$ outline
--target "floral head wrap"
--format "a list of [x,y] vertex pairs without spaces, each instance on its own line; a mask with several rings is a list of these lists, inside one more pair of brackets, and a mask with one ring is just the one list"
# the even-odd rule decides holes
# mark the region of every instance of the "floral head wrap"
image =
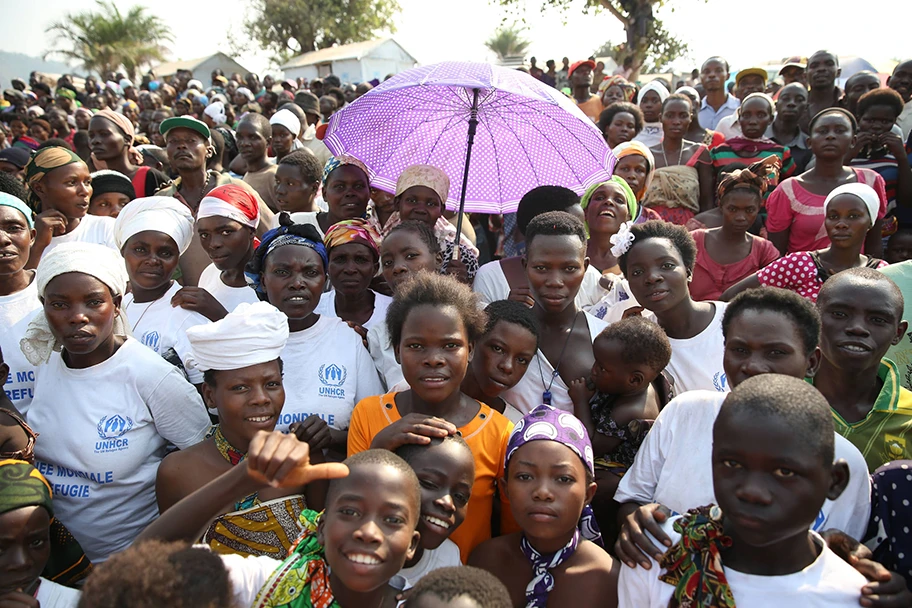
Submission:
[[635,194],[638,201],[642,200],[652,181],[656,166],[653,154],[648,147],[637,141],[632,141],[619,144],[612,150],[618,162],[623,158],[627,156],[636,155],[642,156],[646,161],[647,165],[647,172],[645,181],[643,185]]
[[30,188],[29,201],[36,210],[40,201],[31,188],[45,177],[48,173],[57,168],[71,164],[84,162],[77,154],[68,148],[60,146],[51,146],[38,151],[33,154],[25,168],[25,181]]
[[600,97],[612,86],[619,86],[623,92],[625,97],[625,101],[631,102],[636,92],[635,86],[622,76],[618,75],[613,75],[611,76],[606,76],[599,85],[598,89],[598,93]]
[[326,188],[329,177],[333,171],[341,166],[348,165],[353,165],[362,170],[369,182],[370,173],[365,165],[361,161],[354,157],[349,155],[344,154],[337,157],[330,158],[326,163],[323,170],[322,183],[324,189]]
[[754,192],[761,196],[773,185],[777,183],[781,162],[778,156],[769,156],[761,161],[753,163],[743,170],[735,170],[723,176],[717,189],[717,197],[720,202],[727,195],[736,189],[746,189]]
[[325,234],[323,239],[327,252],[331,252],[334,247],[348,243],[359,243],[367,246],[379,260],[379,246],[381,238],[375,227],[366,220],[360,219],[353,219],[336,222]]
[[259,246],[245,268],[245,278],[248,285],[252,287],[261,301],[269,301],[262,279],[265,268],[265,261],[269,254],[281,247],[292,245],[306,247],[315,251],[322,258],[324,273],[328,266],[328,256],[326,248],[316,228],[310,224],[295,224],[287,213],[283,212],[279,215],[280,226],[267,232],[262,238]]

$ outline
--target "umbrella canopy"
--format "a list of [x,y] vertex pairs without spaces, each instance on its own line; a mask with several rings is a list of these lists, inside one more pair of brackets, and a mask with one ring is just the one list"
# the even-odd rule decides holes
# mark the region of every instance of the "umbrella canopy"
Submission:
[[[445,62],[404,71],[376,87],[332,116],[323,141],[333,154],[347,153],[361,160],[369,169],[372,187],[394,192],[398,175],[411,164],[431,164],[446,172],[451,182],[447,207],[458,210],[465,175],[465,212],[499,213],[514,212],[522,196],[539,185],[560,185],[582,194],[588,186],[610,178],[615,159],[598,128],[580,111],[573,100],[527,74],[490,64],[463,62]],[[466,175],[468,131],[477,89],[477,130]]]

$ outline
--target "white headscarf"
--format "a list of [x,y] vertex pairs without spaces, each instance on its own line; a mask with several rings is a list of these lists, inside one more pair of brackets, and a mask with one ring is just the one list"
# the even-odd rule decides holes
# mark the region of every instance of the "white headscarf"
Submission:
[[[68,273],[81,273],[94,277],[106,285],[115,297],[123,295],[128,279],[123,260],[113,249],[102,245],[79,242],[62,243],[42,257],[37,269],[35,281],[39,297],[43,300],[46,289],[51,280],[60,275]],[[20,343],[21,350],[32,365],[39,365],[48,361],[52,351],[61,351],[62,345],[53,334],[42,308],[31,321]],[[123,311],[118,308],[114,321],[113,334],[125,336],[130,336],[129,324]]]
[[838,187],[830,192],[824,203],[824,214],[826,214],[829,204],[838,196],[845,194],[849,194],[855,196],[863,201],[868,211],[870,223],[873,226],[877,219],[880,208],[880,199],[877,192],[872,187],[862,183],[849,183]]
[[216,124],[216,126],[221,126],[225,124],[227,120],[227,116],[224,103],[220,101],[214,101],[205,107],[204,114],[210,117]]
[[269,121],[271,125],[281,125],[290,131],[296,140],[300,135],[301,126],[300,121],[297,116],[289,110],[283,109],[277,112],[271,117]]
[[122,250],[128,240],[134,235],[144,231],[155,231],[163,233],[172,238],[182,255],[189,246],[193,235],[193,218],[189,209],[175,198],[166,196],[153,196],[133,200],[125,206],[116,219],[114,227],[114,236],[118,249]]
[[660,98],[660,101],[664,103],[670,94],[667,88],[657,80],[652,80],[640,89],[637,99],[638,101],[638,105],[649,91],[653,91],[657,93]]
[[235,370],[275,360],[279,358],[289,336],[288,320],[286,315],[267,302],[241,303],[224,318],[216,322],[199,325],[186,329],[192,352],[184,363],[189,369],[206,370]]

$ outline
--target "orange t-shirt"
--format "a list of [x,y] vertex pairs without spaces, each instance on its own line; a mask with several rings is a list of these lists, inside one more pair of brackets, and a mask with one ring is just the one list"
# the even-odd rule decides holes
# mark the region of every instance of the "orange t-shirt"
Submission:
[[[468,424],[458,429],[474,455],[476,474],[465,519],[449,538],[460,548],[461,558],[465,563],[474,547],[491,537],[491,524],[495,492],[497,480],[504,476],[504,465],[507,445],[513,425],[507,418],[481,402],[479,412]],[[355,407],[352,413],[348,435],[348,456],[369,449],[373,438],[383,429],[401,418],[394,401],[396,392],[364,398]],[[518,531],[507,501],[502,499],[501,517],[503,533]]]
[[582,110],[584,114],[594,122],[598,122],[600,114],[604,109],[604,107],[599,96],[593,95],[585,102],[581,103],[577,102],[578,107]]

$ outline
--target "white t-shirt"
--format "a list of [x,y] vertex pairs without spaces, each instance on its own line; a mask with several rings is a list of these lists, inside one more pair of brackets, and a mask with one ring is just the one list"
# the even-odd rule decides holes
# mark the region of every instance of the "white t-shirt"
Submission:
[[[473,289],[478,295],[481,302],[485,306],[493,301],[504,300],[509,298],[510,287],[502,268],[499,259],[482,265],[476,273],[473,284]],[[600,273],[594,266],[590,265],[587,269],[575,300],[578,307],[584,310],[597,303],[607,292],[599,285]]]
[[402,569],[399,574],[407,579],[410,585],[413,586],[423,577],[434,570],[445,567],[459,566],[462,565],[458,546],[447,538],[437,549],[424,551],[422,556],[418,563],[411,567]]
[[[325,235],[317,219],[318,212],[297,212],[289,214],[291,219],[295,224],[309,224],[315,227],[321,238],[322,239]],[[278,225],[276,221],[276,226]]]
[[117,247],[114,232],[115,218],[95,215],[85,215],[74,230],[66,234],[52,237],[50,244],[43,250],[42,257],[46,255],[57,246],[63,243],[72,242],[92,243],[107,246],[121,253]]
[[[617,502],[659,503],[678,513],[717,502],[713,490],[712,465],[713,425],[725,398],[725,393],[701,390],[688,392],[674,398],[660,413],[640,448],[632,466],[621,479],[614,498]],[[840,529],[855,538],[862,538],[866,530],[870,512],[870,483],[866,462],[858,449],[842,436],[835,434],[835,460],[843,459],[847,461],[850,472],[848,485],[836,501],[826,500],[813,526],[813,530]]]
[[76,608],[79,602],[81,594],[80,591],[64,586],[50,580],[40,577],[40,583],[35,598],[38,601],[41,608]]
[[[778,608],[789,607],[816,608],[858,607],[862,588],[867,582],[864,576],[830,550],[819,535],[811,532],[815,544],[821,549],[817,559],[801,571],[781,576],[765,576],[745,574],[722,565],[737,608]],[[618,584],[619,608],[667,608],[675,587],[658,579],[658,575],[663,572],[650,556],[651,568],[647,570],[640,566],[632,568],[622,564]],[[674,543],[681,537],[672,528],[675,517],[664,524],[663,529]]]
[[[385,324],[386,313],[388,308],[392,301],[391,297],[375,292],[374,292],[374,310],[370,319],[362,325],[364,328],[369,330],[374,326],[380,324]],[[321,295],[320,301],[315,309],[316,314],[338,317],[335,305],[335,299],[336,293],[333,289]]]
[[384,385],[387,391],[398,384],[404,383],[404,377],[402,373],[400,364],[396,361],[393,347],[386,323],[382,322],[373,325],[368,330],[368,344],[370,355]]
[[694,337],[687,339],[673,339],[669,337],[672,353],[670,361],[665,370],[674,380],[674,393],[678,394],[693,390],[715,390],[728,393],[730,389],[723,367],[724,343],[722,328],[722,320],[727,304],[722,302],[711,302],[715,307],[714,317],[707,327]]
[[[551,380],[554,369],[550,362],[539,349],[528,366],[525,375],[515,386],[503,392],[501,397],[523,415],[542,404],[542,397],[544,392]],[[568,387],[560,376],[556,375],[550,389],[552,396],[552,406],[571,413],[574,411],[572,401],[569,396]],[[587,313],[583,313],[588,326],[592,342],[607,325],[605,322]]]
[[210,264],[203,271],[198,282],[199,287],[205,289],[230,313],[241,303],[257,303],[259,299],[254,290],[250,286],[238,287],[232,287],[225,284],[221,279],[221,272],[216,268],[214,264]]
[[32,317],[42,306],[38,297],[36,284],[33,279],[31,284],[21,291],[5,296],[0,296],[0,348],[4,361],[10,368],[8,376],[4,379],[4,390],[12,403],[24,415],[32,399],[34,384],[34,367],[30,364],[22,353],[19,344]]
[[41,437],[35,446],[36,466],[48,479],[53,489],[55,514],[77,539],[91,561],[100,562],[131,544],[138,534],[158,516],[154,485],[158,467],[170,443],[182,450],[203,440],[211,424],[200,396],[177,369],[133,338],[128,338],[113,356],[101,363],[85,369],[71,369],[64,363],[61,353],[53,352],[48,363],[37,368],[34,398],[26,420]]
[[[163,296],[155,301],[143,303],[135,303],[133,293],[124,294],[123,305],[134,337],[159,355],[164,355],[169,349],[173,349],[183,363],[190,353],[190,344],[186,334],[188,328],[211,322],[207,318],[196,312],[171,306],[171,298],[182,288],[176,281]],[[192,384],[200,384],[203,380],[203,375],[199,370],[185,370]]]
[[276,430],[286,431],[292,422],[302,421],[312,414],[317,414],[336,430],[347,430],[353,408],[361,399],[383,393],[383,388],[370,356],[359,335],[340,319],[322,314],[313,326],[304,330],[291,333],[281,356],[284,366],[284,384],[286,399]]

